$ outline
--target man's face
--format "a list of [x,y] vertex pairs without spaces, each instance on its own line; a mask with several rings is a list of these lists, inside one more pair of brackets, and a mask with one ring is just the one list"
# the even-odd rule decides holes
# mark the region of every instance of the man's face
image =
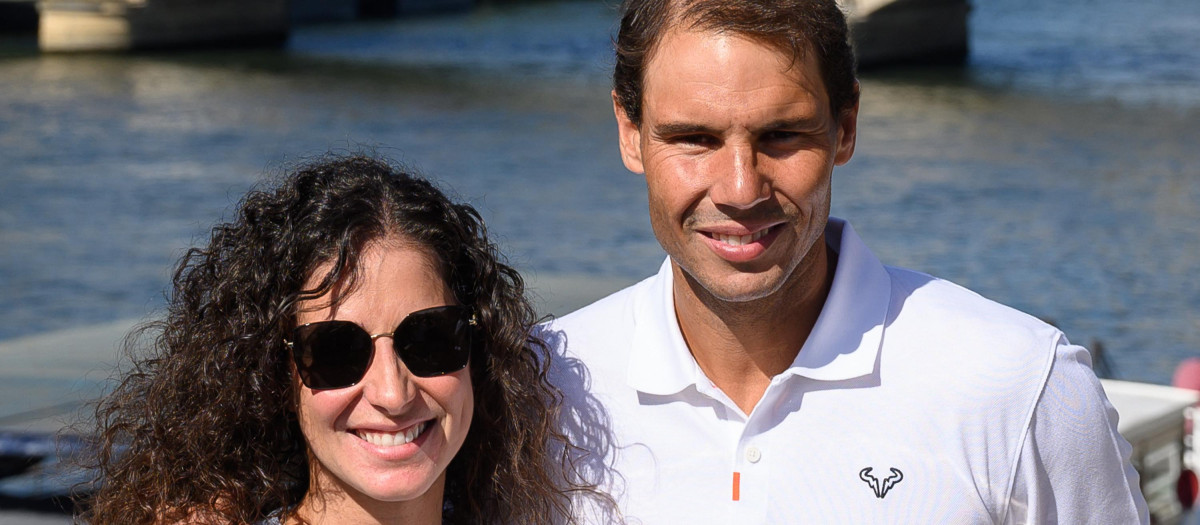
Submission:
[[636,127],[615,102],[623,161],[629,170],[646,175],[651,222],[656,237],[678,267],[717,299],[729,302],[747,301],[769,296],[787,284],[804,260],[813,266],[813,252],[823,249],[823,232],[829,213],[832,167],[848,162],[854,151],[857,106],[839,116],[832,113],[815,57],[809,52],[793,65],[789,56],[763,44],[736,35],[676,29],[665,34],[645,71],[642,124]]

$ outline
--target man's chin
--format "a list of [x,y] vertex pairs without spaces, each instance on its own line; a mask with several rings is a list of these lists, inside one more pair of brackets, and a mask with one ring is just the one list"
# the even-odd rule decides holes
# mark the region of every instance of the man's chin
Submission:
[[780,267],[775,266],[759,272],[739,271],[732,269],[725,272],[694,273],[685,269],[681,272],[685,277],[685,281],[692,293],[704,302],[713,301],[732,304],[747,303],[770,297],[781,289],[786,279]]

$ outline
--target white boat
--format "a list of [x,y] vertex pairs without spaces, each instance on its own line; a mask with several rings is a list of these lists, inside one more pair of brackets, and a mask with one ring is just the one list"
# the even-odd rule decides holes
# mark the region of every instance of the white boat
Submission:
[[1194,390],[1144,383],[1113,380],[1101,380],[1105,393],[1119,414],[1118,430],[1133,447],[1131,459],[1140,476],[1140,485],[1149,506],[1153,522],[1159,524],[1179,523],[1185,510],[1190,509],[1195,500],[1197,484],[1192,449],[1193,438],[1190,432],[1192,415],[1200,393]]

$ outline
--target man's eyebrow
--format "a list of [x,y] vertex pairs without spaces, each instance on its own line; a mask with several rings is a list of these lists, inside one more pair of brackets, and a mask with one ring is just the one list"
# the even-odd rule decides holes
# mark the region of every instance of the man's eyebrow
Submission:
[[681,122],[664,122],[652,126],[653,133],[658,136],[669,136],[699,134],[716,134],[715,130],[700,124]]
[[[719,135],[720,131],[701,124],[684,122],[664,122],[652,125],[652,133],[657,136],[677,136],[698,134]],[[762,132],[774,130],[795,130],[799,131],[814,130],[822,125],[820,119],[808,117],[800,117],[798,118],[787,118],[775,120],[753,129],[754,132]]]
[[772,121],[756,129],[755,131],[786,130],[810,130],[820,126],[820,119],[804,117],[799,118],[783,119]]

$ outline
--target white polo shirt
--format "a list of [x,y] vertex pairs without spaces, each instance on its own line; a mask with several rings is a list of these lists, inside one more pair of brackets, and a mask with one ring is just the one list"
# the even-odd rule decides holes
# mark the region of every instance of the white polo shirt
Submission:
[[[776,376],[751,414],[745,414],[705,376],[686,347],[674,312],[670,261],[654,276],[543,327],[542,334],[560,354],[551,374],[566,395],[566,426],[575,444],[594,454],[582,465],[593,476],[601,476],[630,523],[663,524],[702,523],[915,523],[1148,523],[1148,512],[1129,458],[1131,447],[1117,432],[1116,416],[1090,366],[1090,355],[1048,324],[947,282],[914,271],[882,266],[846,222],[831,217],[826,241],[839,254],[832,288],[814,329],[790,368]],[[597,524],[614,521],[583,504],[579,511]]]

